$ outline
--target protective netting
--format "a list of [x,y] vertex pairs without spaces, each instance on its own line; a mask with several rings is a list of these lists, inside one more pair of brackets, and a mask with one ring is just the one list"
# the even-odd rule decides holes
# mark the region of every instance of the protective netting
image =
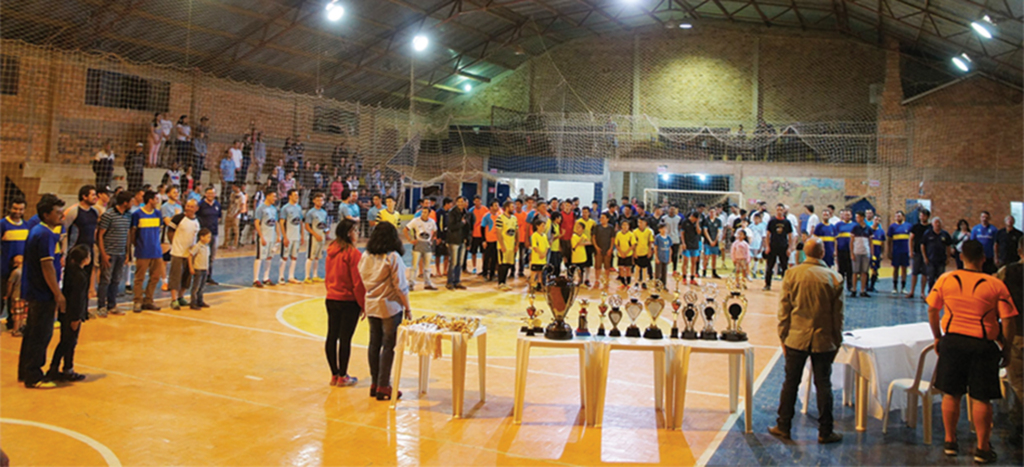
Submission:
[[[356,43],[312,20],[312,9],[292,18],[286,5],[235,5],[213,1],[116,4],[99,14],[102,2],[75,0],[49,12],[32,2],[4,2],[0,69],[4,158],[63,164],[89,164],[109,141],[117,158],[112,185],[130,185],[123,163],[140,142],[148,184],[173,165],[201,174],[201,183],[221,184],[221,163],[237,140],[245,161],[238,174],[253,185],[292,171],[298,186],[334,192],[337,187],[414,199],[414,189],[437,187],[447,196],[472,193],[503,198],[503,187],[535,187],[545,197],[560,183],[590,184],[578,196],[584,201],[643,197],[645,188],[743,192],[744,208],[757,201],[838,206],[866,202],[888,213],[918,199],[949,199],[958,202],[957,218],[985,206],[999,212],[1020,194],[1020,89],[981,76],[943,89],[955,77],[935,62],[900,54],[898,43],[883,47],[828,33],[753,30],[736,26],[707,24],[689,31],[661,30],[581,38],[558,45],[537,37],[525,63],[493,74],[488,85],[467,79],[476,88],[444,99],[423,90],[463,85],[432,78],[437,64],[421,63],[410,77],[408,50],[392,51],[381,38]],[[269,23],[268,29],[218,30],[231,16]],[[339,88],[367,101],[332,100]],[[985,185],[959,193],[952,189],[967,182]],[[235,45],[213,53],[208,41]],[[46,189],[74,194],[70,183]],[[361,63],[360,52],[378,54]],[[530,21],[525,29],[544,28]]]
[[672,206],[677,207],[683,214],[703,208],[719,208],[728,212],[733,207],[739,208],[744,206],[742,192],[727,192],[707,190],[645,189],[642,199],[646,208],[652,210],[659,207],[665,210]]

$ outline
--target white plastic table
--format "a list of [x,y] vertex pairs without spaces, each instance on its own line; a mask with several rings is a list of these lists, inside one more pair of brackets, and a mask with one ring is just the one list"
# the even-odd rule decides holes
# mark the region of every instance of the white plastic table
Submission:
[[666,347],[671,344],[669,339],[649,339],[629,337],[593,337],[591,341],[593,358],[591,371],[594,372],[595,394],[593,413],[595,427],[601,427],[603,419],[604,407],[610,358],[610,352],[614,350],[637,351],[647,351],[652,352],[654,360],[654,380],[655,402],[656,409],[662,410],[665,414],[669,413],[664,404],[665,395],[666,359]]
[[[472,335],[455,332],[448,332],[440,333],[442,339],[452,341],[452,409],[454,418],[461,418],[463,413],[468,340],[473,338],[477,339],[478,359],[479,394],[480,401],[486,401],[486,327],[481,325]],[[402,366],[407,335],[405,328],[400,326],[398,330],[394,368],[395,389],[397,390],[401,380]],[[427,394],[428,387],[431,357],[421,355],[419,365],[419,394]],[[395,396],[391,401],[391,409],[395,409],[399,400]]]
[[744,420],[746,433],[752,433],[752,411],[754,368],[754,346],[746,341],[740,342],[694,340],[672,339],[666,347],[668,363],[669,392],[672,396],[672,400],[668,407],[668,429],[681,429],[684,409],[690,357],[692,353],[710,353],[729,354],[729,405],[731,413],[736,413],[738,406],[738,401],[741,358],[744,369]]
[[521,424],[530,354],[531,349],[537,347],[578,349],[580,362],[579,367],[580,375],[579,380],[581,405],[584,409],[585,424],[592,425],[595,419],[594,405],[593,401],[595,396],[592,392],[596,385],[592,381],[593,376],[592,363],[594,359],[592,341],[584,338],[575,338],[571,340],[550,340],[540,336],[528,336],[520,334],[517,341],[513,424]]

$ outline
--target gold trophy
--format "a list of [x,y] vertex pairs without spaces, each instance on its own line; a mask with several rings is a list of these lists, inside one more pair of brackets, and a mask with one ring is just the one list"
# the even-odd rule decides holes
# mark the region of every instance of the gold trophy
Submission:
[[578,300],[581,307],[578,320],[578,326],[575,332],[577,337],[587,337],[591,336],[588,328],[587,315],[588,313],[586,308],[590,301],[584,297]]
[[639,283],[629,289],[629,300],[625,305],[625,310],[631,321],[629,326],[626,331],[625,337],[641,337],[641,333],[638,326],[636,325],[636,321],[643,311],[643,304],[640,300],[640,296],[641,292]]
[[714,327],[714,322],[717,311],[715,302],[717,294],[717,286],[713,283],[708,283],[703,286],[703,290],[705,298],[705,304],[702,313],[702,317],[705,323],[704,329],[700,332],[700,339],[707,340],[718,340],[718,334]]
[[673,311],[673,319],[670,338],[679,338],[679,330],[678,325],[680,309],[682,307],[682,303],[680,300],[680,295],[679,291],[681,274],[677,271],[673,271],[672,275],[675,282],[674,298],[671,304]]
[[600,312],[599,320],[600,324],[597,332],[597,336],[606,336],[606,331],[604,325],[604,319],[606,314],[608,310],[608,306],[607,301],[608,295],[606,291],[601,291],[601,301],[598,306],[599,314]]
[[546,328],[544,334],[545,338],[553,340],[571,340],[573,336],[573,328],[565,322],[565,318],[575,301],[582,280],[575,272],[575,268],[570,267],[566,275],[557,275],[551,274],[547,276],[545,281],[547,301],[553,315],[554,319]]
[[652,291],[644,303],[652,322],[645,331],[643,337],[649,339],[663,339],[663,333],[657,325],[657,322],[661,313],[665,307],[665,300],[661,297],[664,287],[660,280],[652,280],[652,286],[648,289]]
[[621,332],[616,328],[623,316],[623,313],[621,309],[623,302],[622,298],[618,295],[613,295],[609,298],[608,302],[612,309],[607,314],[612,325],[612,329],[607,336],[611,337],[621,337]]
[[529,317],[525,319],[526,324],[521,328],[520,332],[524,332],[528,336],[534,336],[539,332],[543,332],[542,323],[539,317],[542,313],[542,310],[537,309],[534,304],[535,298],[535,294],[532,292],[528,294],[529,305],[526,311]]
[[722,332],[722,339],[728,341],[739,342],[748,340],[747,334],[742,329],[740,325],[743,318],[747,310],[748,303],[746,297],[742,294],[741,289],[745,286],[743,277],[737,276],[733,280],[729,282],[730,291],[729,295],[723,303],[723,311],[728,323],[727,330]]
[[682,316],[684,323],[684,329],[681,334],[682,339],[694,340],[699,338],[698,332],[695,330],[696,320],[699,314],[697,304],[699,297],[695,290],[691,287],[684,295],[683,298],[686,304]]

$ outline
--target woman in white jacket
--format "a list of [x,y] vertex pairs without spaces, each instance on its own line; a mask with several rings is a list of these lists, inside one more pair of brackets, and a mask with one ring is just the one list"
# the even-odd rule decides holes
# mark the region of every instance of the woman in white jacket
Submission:
[[[402,258],[404,248],[396,228],[391,223],[381,222],[372,232],[367,244],[366,250],[359,263],[359,272],[366,290],[365,305],[365,313],[370,323],[370,340],[368,350],[368,358],[371,374],[371,396],[380,401],[387,401],[392,399],[391,374],[398,327],[403,319],[412,319],[411,311],[408,297],[409,287],[406,277],[406,267]],[[401,391],[393,397],[401,398]]]

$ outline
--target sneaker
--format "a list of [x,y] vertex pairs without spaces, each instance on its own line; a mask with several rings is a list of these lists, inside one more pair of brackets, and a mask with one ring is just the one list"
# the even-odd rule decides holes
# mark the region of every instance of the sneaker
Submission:
[[212,306],[205,302],[200,302],[198,306],[201,308],[209,308]]
[[818,440],[818,444],[829,444],[836,443],[841,441],[843,437],[840,433],[833,432],[828,435],[824,437],[819,435]]
[[313,280],[309,278],[306,279],[301,282],[304,284],[313,284]]
[[191,305],[188,307],[192,310],[200,310],[203,308],[197,305]]
[[82,381],[86,379],[86,375],[77,373],[73,371],[65,372],[60,375],[62,381],[71,382],[78,382]]
[[894,288],[891,292],[891,294],[896,295],[900,293],[900,291]]
[[325,281],[323,278],[315,277],[313,277],[312,280],[315,283],[321,283]]
[[56,383],[45,381],[39,381],[33,384],[25,384],[26,388],[33,389],[53,389],[57,387]]
[[429,290],[433,291],[438,289],[432,285],[426,285],[425,287],[424,285],[424,290]]
[[[376,399],[379,401],[388,401],[392,400],[392,387],[383,387],[378,389],[376,395]],[[402,395],[402,391],[395,391],[394,397],[396,400],[401,399]]]
[[762,289],[763,292],[767,292],[771,291],[771,287],[766,285]]
[[789,430],[783,430],[777,426],[773,426],[768,429],[768,433],[772,435],[781,439],[787,440],[791,440],[791,435]]
[[117,315],[122,316],[126,313],[122,310],[117,308],[111,308],[107,310],[109,314]]
[[152,303],[150,304],[146,304],[142,305],[142,309],[144,310],[153,311],[159,311],[161,308]]
[[340,377],[336,375],[332,375],[329,385],[333,387],[338,385],[337,384],[337,383]]
[[989,464],[997,462],[997,456],[994,450],[990,444],[990,449],[986,450],[983,450],[975,448],[973,456],[975,463],[980,464]]
[[859,295],[855,292],[857,291],[851,291],[848,297],[855,298]]
[[376,392],[377,387],[375,384],[371,384],[370,389],[370,397],[371,397],[375,398],[377,394],[377,390]]
[[172,300],[170,303],[170,307],[174,310],[180,310],[181,308],[180,301],[178,300]]
[[303,284],[303,282],[296,279],[289,279],[288,282],[290,284]]
[[957,440],[952,442],[944,442],[943,447],[943,451],[945,455],[950,457],[957,456],[959,452],[959,448]]
[[865,298],[870,298],[870,295],[866,292],[861,292],[859,296]]
[[466,287],[460,283],[461,284],[455,284],[453,287],[458,290],[467,290],[467,287]]
[[454,290],[454,286],[450,284],[446,284],[445,288],[450,291],[453,290]]
[[275,286],[278,285],[274,282],[270,280],[266,280],[262,282],[266,286]]
[[253,287],[256,288],[263,288],[264,286],[262,282],[258,280],[253,282]]
[[163,283],[160,288],[161,288],[162,291],[169,291],[167,283]]
[[712,277],[715,279],[722,279],[721,276],[719,276],[717,272],[713,271]]
[[101,318],[106,318],[108,315],[108,309],[103,308],[99,308],[96,312],[96,315]]
[[338,377],[335,385],[339,387],[350,387],[356,385],[358,382],[358,378],[346,375]]
[[219,282],[216,281],[212,279],[207,279],[206,284],[208,285],[215,286],[220,285]]
[[696,280],[695,279],[691,279],[689,282],[690,285],[697,286],[698,284]]
[[133,312],[136,313],[141,313],[143,308],[141,304],[134,304],[133,307]]
[[644,290],[647,290],[648,287],[646,282],[641,284],[641,288]]

